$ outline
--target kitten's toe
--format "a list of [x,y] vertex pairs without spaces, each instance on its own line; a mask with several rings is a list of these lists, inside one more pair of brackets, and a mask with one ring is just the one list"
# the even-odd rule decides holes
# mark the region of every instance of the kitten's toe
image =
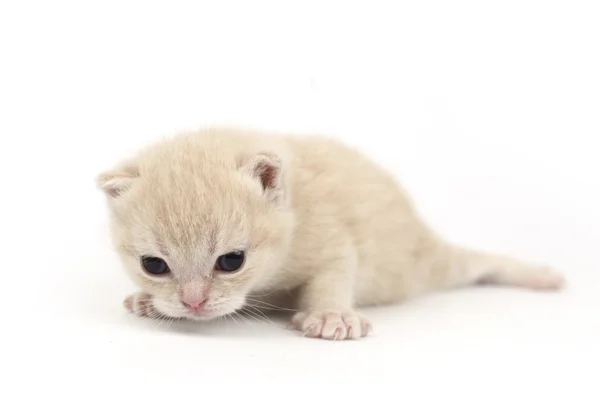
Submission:
[[123,302],[124,307],[130,312],[141,317],[154,317],[156,313],[152,304],[152,296],[149,294],[143,292],[139,292],[131,295],[125,298]]
[[123,306],[130,312],[134,312],[133,303],[134,305],[133,298],[135,296],[131,295],[127,297],[126,297],[123,302]]
[[327,311],[314,311],[309,313],[301,312],[296,314],[292,320],[292,325],[298,330],[304,333],[304,335],[313,338],[319,338],[332,340],[358,339],[368,335],[371,329],[370,322],[353,311],[345,311],[329,310]]

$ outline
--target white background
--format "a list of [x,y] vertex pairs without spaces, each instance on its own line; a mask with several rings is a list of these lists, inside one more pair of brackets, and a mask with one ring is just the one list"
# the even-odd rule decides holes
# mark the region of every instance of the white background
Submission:
[[[362,2],[304,1],[88,2],[49,1],[2,1],[0,7],[0,150],[2,279],[1,398],[12,399],[31,394],[81,398],[132,395],[136,398],[290,397],[437,398],[447,397],[532,399],[543,398],[598,399],[600,340],[598,249],[600,242],[600,165],[597,142],[600,129],[600,15],[598,1],[442,1]],[[362,341],[337,343],[306,339],[277,325],[285,321],[168,326],[127,316],[120,302],[132,289],[108,243],[104,198],[94,187],[94,176],[149,140],[183,129],[201,127],[210,124],[227,124],[296,133],[325,133],[359,146],[397,174],[429,222],[448,239],[553,265],[565,273],[570,283],[563,293],[544,294],[508,289],[483,289],[437,294],[395,307],[366,311],[375,326],[374,336]]]

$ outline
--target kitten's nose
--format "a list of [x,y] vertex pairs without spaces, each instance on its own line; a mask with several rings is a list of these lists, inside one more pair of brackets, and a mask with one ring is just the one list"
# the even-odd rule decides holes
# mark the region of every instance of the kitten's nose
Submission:
[[182,304],[187,308],[194,311],[198,311],[204,308],[206,301],[208,297],[208,289],[207,282],[203,281],[196,280],[192,280],[183,284],[180,289],[180,293]]
[[190,310],[196,311],[201,310],[204,306],[206,302],[205,300],[197,301],[199,300],[183,300],[182,302],[186,307],[192,309]]

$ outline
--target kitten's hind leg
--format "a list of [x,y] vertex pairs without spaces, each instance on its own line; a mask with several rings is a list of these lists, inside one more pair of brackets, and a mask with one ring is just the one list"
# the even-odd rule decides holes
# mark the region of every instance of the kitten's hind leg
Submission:
[[531,264],[504,256],[462,249],[455,249],[452,263],[466,272],[467,283],[472,284],[484,284],[519,287],[535,290],[547,290],[551,291],[561,289],[565,283],[565,278],[557,271],[549,267]]

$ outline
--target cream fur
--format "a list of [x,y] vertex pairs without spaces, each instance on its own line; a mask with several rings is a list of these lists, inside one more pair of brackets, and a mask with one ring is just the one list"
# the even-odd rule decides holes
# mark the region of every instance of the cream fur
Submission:
[[[335,140],[319,137],[280,135],[212,127],[198,132],[179,133],[150,146],[131,159],[98,177],[98,184],[107,194],[114,242],[127,270],[142,292],[125,299],[127,308],[140,315],[208,319],[234,312],[244,306],[257,307],[291,308],[297,311],[292,320],[294,326],[308,336],[330,339],[360,338],[370,331],[369,321],[357,313],[357,308],[395,303],[429,292],[484,282],[536,289],[559,289],[564,279],[552,270],[505,257],[457,247],[443,240],[424,224],[405,192],[394,178],[359,152]],[[213,270],[217,256],[235,250],[246,250],[246,263],[237,273],[224,273]],[[162,257],[168,264],[172,272],[166,276],[150,276],[141,269],[140,257],[144,255]],[[198,295],[208,296],[204,314],[192,313],[181,302],[184,287]]]

